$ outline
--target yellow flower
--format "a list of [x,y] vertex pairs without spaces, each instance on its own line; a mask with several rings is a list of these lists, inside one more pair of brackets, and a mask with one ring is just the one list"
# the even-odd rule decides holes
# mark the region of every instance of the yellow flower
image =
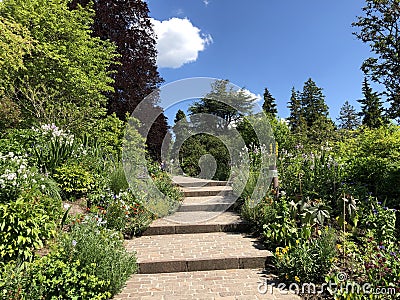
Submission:
[[337,249],[339,250],[343,247],[342,246],[341,244],[336,244]]
[[294,277],[295,281],[300,282],[300,280],[298,276],[296,276]]
[[322,233],[321,230],[318,230],[317,233],[319,235],[323,234]]
[[298,238],[296,241],[296,244],[299,244],[300,242]]
[[289,278],[288,274],[285,274],[285,279],[288,279]]

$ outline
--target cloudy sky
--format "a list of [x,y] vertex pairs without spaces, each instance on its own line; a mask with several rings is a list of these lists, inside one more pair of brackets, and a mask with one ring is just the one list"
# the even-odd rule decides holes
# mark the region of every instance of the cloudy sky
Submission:
[[234,0],[147,0],[158,40],[156,45],[159,52],[157,61],[161,75],[167,83],[186,78],[203,76],[230,80],[234,84],[247,89],[256,95],[262,95],[266,86],[276,99],[280,117],[288,117],[287,105],[292,87],[301,90],[305,81],[310,77],[323,89],[332,119],[337,118],[341,106],[347,100],[358,109],[359,105],[356,100],[362,98],[361,87],[363,76],[360,67],[364,59],[370,55],[368,46],[358,41],[352,33],[356,30],[350,26],[362,12],[363,0],[334,0],[329,1],[313,0],[302,1],[294,0],[254,0],[250,1]]

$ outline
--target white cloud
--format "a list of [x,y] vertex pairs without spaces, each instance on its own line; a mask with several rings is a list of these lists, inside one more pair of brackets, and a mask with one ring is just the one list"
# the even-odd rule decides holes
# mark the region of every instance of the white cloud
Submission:
[[259,94],[255,94],[250,91],[246,89],[243,89],[243,93],[247,96],[249,96],[254,100],[252,101],[257,102],[261,100],[262,98],[263,97]]
[[203,0],[203,2],[207,8],[208,4],[209,6],[210,1],[208,0]]
[[156,47],[158,52],[157,63],[158,67],[178,68],[187,63],[193,62],[197,60],[199,52],[203,51],[207,45],[213,42],[211,35],[206,34],[202,34],[200,29],[196,27],[186,18],[183,19],[179,18],[170,18],[172,19],[161,21],[152,19],[153,27],[157,37],[157,43]]

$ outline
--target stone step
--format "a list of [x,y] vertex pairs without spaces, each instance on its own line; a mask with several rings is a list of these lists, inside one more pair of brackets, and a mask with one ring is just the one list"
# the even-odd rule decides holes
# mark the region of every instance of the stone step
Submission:
[[228,186],[212,186],[208,187],[186,187],[182,188],[185,197],[196,197],[213,196],[217,196],[217,195],[221,196],[232,195],[232,187]]
[[205,196],[201,197],[187,197],[183,203],[177,211],[180,212],[188,212],[203,211],[218,212],[222,212],[226,211],[232,207],[235,202],[237,197],[231,196]]
[[196,178],[180,176],[174,176],[172,179],[174,184],[181,187],[201,187],[220,186],[224,186],[228,185],[228,181],[224,181],[208,180],[206,179]]
[[247,232],[251,228],[250,224],[241,219],[237,213],[228,211],[222,213],[198,212],[177,212],[173,215],[166,218],[155,220],[143,234],[144,236],[155,235],[178,234],[206,233],[217,232]]
[[145,274],[215,270],[264,268],[266,263],[270,264],[273,256],[257,239],[248,236],[244,234],[220,232],[214,232],[212,233],[180,234],[148,236],[143,236],[132,240],[126,241],[126,247],[128,251],[137,252],[137,260],[139,268],[139,273]]
[[135,274],[131,276],[122,292],[114,297],[113,300],[150,299],[154,299],[158,300],[162,299],[181,300],[196,299],[200,300],[227,299],[239,299],[243,300],[250,299],[281,300],[300,300],[300,297],[286,290],[278,290],[275,276],[264,272],[260,269],[242,269],[236,270],[230,269],[228,270],[198,271],[193,272],[179,273],[143,274]]

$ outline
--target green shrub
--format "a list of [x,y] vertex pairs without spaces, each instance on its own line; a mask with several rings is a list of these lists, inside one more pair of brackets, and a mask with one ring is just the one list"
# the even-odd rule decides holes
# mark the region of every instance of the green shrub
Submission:
[[4,96],[1,92],[0,94],[0,131],[5,130],[3,129],[11,128],[17,125],[20,121],[21,116],[21,112],[17,104],[10,99],[11,98]]
[[46,196],[34,191],[23,191],[16,201],[4,204],[0,204],[0,256],[3,262],[19,259],[26,261],[32,260],[35,250],[42,248],[45,241],[55,236],[56,232],[56,224],[55,220],[61,206],[49,215],[44,207],[46,203],[51,203],[53,199],[46,199]]
[[95,179],[92,174],[83,167],[83,166],[76,163],[69,163],[55,169],[55,173],[53,175],[54,178],[59,185],[63,194],[67,198],[78,199],[90,192],[94,186]]
[[120,193],[120,192],[128,189],[129,187],[122,164],[121,163],[117,163],[114,167],[109,176],[109,186],[112,191],[116,194]]
[[338,144],[338,152],[340,153],[341,161],[345,167],[347,181],[357,183],[366,187],[371,193],[382,201],[387,200],[387,205],[396,208],[400,208],[400,204],[398,199],[400,199],[400,163],[400,126],[390,125],[390,126],[373,129],[364,128],[359,130],[356,137],[350,138]]
[[336,254],[336,237],[334,229],[323,229],[320,235],[314,238],[310,238],[306,239],[302,238],[297,239],[295,245],[287,246],[285,248],[277,247],[275,254],[276,266],[278,270],[280,277],[287,280],[302,282],[321,282],[328,273],[333,265]]
[[105,227],[122,232],[125,236],[130,237],[138,235],[144,231],[147,228],[154,218],[152,213],[148,211],[138,199],[129,191],[127,191],[116,194],[110,191],[107,191],[102,194],[93,194],[88,197],[91,204],[90,211],[99,221],[105,223]]
[[274,205],[274,201],[272,197],[267,197],[260,202],[256,203],[252,200],[250,198],[246,198],[241,208],[241,217],[250,222],[254,227],[256,231],[261,231],[264,224],[269,224],[275,221],[277,216],[277,212]]
[[65,262],[74,261],[79,263],[81,267],[91,269],[93,274],[101,281],[106,282],[103,292],[109,291],[113,295],[119,292],[131,274],[135,272],[137,268],[135,255],[127,253],[125,249],[119,233],[102,227],[100,221],[88,216],[82,223],[74,225],[69,233],[63,235],[59,242],[62,252],[59,258]]

